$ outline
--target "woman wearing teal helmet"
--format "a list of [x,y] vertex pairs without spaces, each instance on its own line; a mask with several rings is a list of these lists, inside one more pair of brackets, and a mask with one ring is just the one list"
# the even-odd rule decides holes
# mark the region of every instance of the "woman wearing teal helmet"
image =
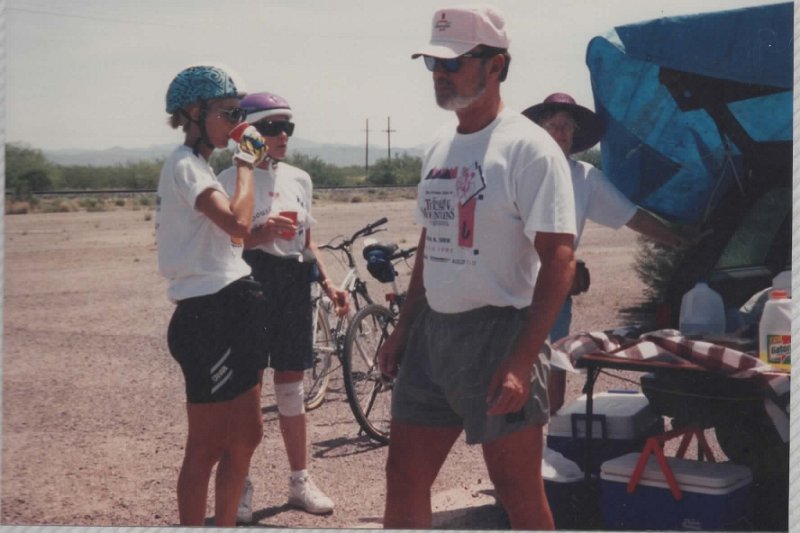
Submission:
[[177,304],[167,332],[169,350],[183,371],[187,401],[188,435],[177,488],[179,516],[181,525],[200,525],[204,523],[209,480],[214,465],[216,469],[215,525],[235,526],[237,505],[253,451],[260,441],[263,431],[259,399],[257,353],[262,331],[261,292],[250,276],[250,268],[242,259],[243,239],[249,236],[253,207],[253,167],[266,156],[267,147],[255,128],[247,127],[233,155],[237,171],[235,191],[227,195],[207,161],[214,149],[226,147],[233,129],[244,119],[239,104],[240,94],[228,73],[214,66],[195,66],[182,70],[171,83],[165,97],[170,126],[184,129],[184,144],[176,149],[165,162],[159,178],[156,223],[159,269],[169,282],[168,297]]

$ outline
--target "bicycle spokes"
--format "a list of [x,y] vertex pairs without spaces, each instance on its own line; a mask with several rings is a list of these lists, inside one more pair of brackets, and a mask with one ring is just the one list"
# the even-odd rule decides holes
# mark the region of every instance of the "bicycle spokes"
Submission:
[[378,364],[377,356],[380,347],[392,331],[394,317],[390,310],[375,303],[361,310],[354,318],[348,330],[344,362],[345,374],[345,385],[352,410],[363,431],[379,442],[388,442],[391,413],[391,379],[381,374]]

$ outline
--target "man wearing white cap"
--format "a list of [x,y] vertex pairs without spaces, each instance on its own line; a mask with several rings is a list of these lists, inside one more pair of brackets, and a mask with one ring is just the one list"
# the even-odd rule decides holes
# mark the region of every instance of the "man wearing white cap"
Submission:
[[462,430],[468,444],[481,444],[489,475],[514,529],[553,529],[553,520],[544,492],[541,471],[543,427],[548,421],[547,358],[539,355],[570,286],[574,272],[573,241],[576,230],[571,176],[563,154],[550,136],[519,113],[506,108],[499,93],[510,63],[509,42],[502,14],[488,6],[444,8],[434,13],[431,44],[411,57],[422,57],[432,74],[437,104],[457,114],[458,126],[442,128],[427,151],[418,188],[417,219],[423,228],[408,294],[394,332],[378,354],[382,371],[396,377],[393,399],[391,435],[387,467],[387,497],[384,528],[431,528],[431,488],[440,468]]

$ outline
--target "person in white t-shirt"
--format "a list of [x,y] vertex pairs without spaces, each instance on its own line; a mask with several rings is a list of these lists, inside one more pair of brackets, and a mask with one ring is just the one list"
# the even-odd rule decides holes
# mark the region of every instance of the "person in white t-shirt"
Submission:
[[[317,275],[323,288],[341,315],[348,312],[347,294],[329,282],[323,262],[311,237],[312,182],[308,173],[282,161],[286,156],[289,138],[294,130],[293,113],[288,102],[281,96],[265,92],[248,94],[241,102],[241,106],[247,113],[247,119],[262,135],[269,149],[269,155],[254,171],[254,207],[251,235],[245,239],[244,259],[253,268],[253,276],[261,285],[265,296],[267,341],[263,349],[262,368],[269,366],[274,370],[273,381],[281,431],[290,466],[289,485],[289,503],[316,515],[333,512],[334,502],[315,485],[307,470],[306,421],[304,406],[303,374],[313,363],[310,280]],[[248,476],[239,506],[238,521],[247,523],[253,520],[252,500],[253,488]],[[220,173],[219,179],[229,193],[236,185],[236,169],[230,168]]]
[[543,427],[549,420],[546,384],[548,359],[540,355],[575,272],[572,243],[576,232],[573,191],[566,161],[556,144],[543,130],[503,104],[499,85],[506,77],[510,60],[504,17],[491,6],[443,8],[434,13],[430,45],[411,57],[422,56],[431,73],[438,106],[456,113],[457,122],[440,130],[424,157],[417,201],[417,220],[423,228],[407,295],[394,331],[378,353],[381,371],[396,378],[393,391],[384,528],[431,528],[431,489],[440,468],[462,430],[468,444],[481,444],[489,475],[514,529],[553,529],[553,518],[542,486]]
[[249,277],[250,268],[242,259],[242,242],[250,233],[250,220],[253,208],[253,166],[266,156],[266,146],[255,128],[246,128],[235,151],[236,185],[230,195],[226,194],[207,161],[214,149],[226,147],[232,130],[245,116],[238,104],[242,95],[230,75],[219,67],[201,65],[184,68],[171,82],[166,93],[166,109],[171,127],[185,131],[185,142],[170,155],[161,171],[157,193],[156,234],[160,272],[168,281],[168,297],[177,304],[167,331],[168,349],[183,371],[187,401],[188,433],[177,488],[180,525],[204,525],[208,488],[212,469],[216,466],[215,525],[235,526],[237,505],[253,451],[261,440],[263,429],[259,398],[257,356],[262,332],[262,297],[258,285]]
[[[586,162],[573,159],[571,155],[585,151],[601,141],[605,129],[600,117],[586,107],[578,105],[572,97],[565,93],[552,93],[541,103],[532,106],[523,111],[524,115],[545,129],[555,140],[567,158],[570,167],[575,198],[577,233],[573,247],[577,250],[587,218],[601,225],[616,229],[626,226],[657,242],[674,247],[685,246],[686,240],[673,230],[663,221],[633,203],[616,188],[600,170]],[[588,269],[579,260],[575,283],[560,312],[555,325],[549,334],[552,342],[568,335],[572,317],[572,296],[588,289]],[[566,372],[553,366],[549,383],[550,409],[552,415],[563,405],[566,385]]]

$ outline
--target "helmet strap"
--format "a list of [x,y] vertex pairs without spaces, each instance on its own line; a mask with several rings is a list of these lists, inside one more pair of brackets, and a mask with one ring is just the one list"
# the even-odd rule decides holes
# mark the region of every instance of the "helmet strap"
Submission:
[[204,100],[200,100],[200,114],[197,122],[200,129],[201,135],[195,142],[193,146],[193,152],[195,156],[200,156],[199,152],[201,143],[204,143],[206,147],[213,151],[215,147],[211,142],[208,136],[206,127],[207,107],[207,102]]

